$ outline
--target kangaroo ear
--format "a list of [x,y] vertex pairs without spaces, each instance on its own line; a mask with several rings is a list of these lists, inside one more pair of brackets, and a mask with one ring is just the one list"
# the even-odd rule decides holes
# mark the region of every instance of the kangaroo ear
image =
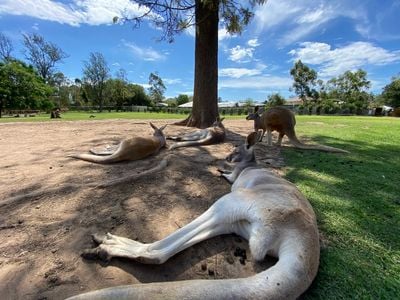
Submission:
[[166,124],[158,129],[161,131],[163,131],[166,127],[168,124]]
[[258,134],[258,132],[253,132],[251,133],[247,136],[245,144],[246,144],[246,148],[248,149],[252,146],[254,146],[257,140]]
[[150,122],[149,121],[150,126],[155,130],[159,130],[158,129],[155,125]]
[[259,106],[255,106],[254,111],[254,113],[257,113],[259,109]]
[[226,118],[224,117],[219,120],[221,122]]

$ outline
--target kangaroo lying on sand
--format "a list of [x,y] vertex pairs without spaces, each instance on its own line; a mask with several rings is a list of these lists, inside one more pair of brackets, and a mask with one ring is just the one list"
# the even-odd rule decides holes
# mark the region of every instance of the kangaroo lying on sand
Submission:
[[272,145],[272,131],[277,131],[279,134],[277,145],[280,146],[283,138],[285,134],[291,143],[297,148],[304,149],[310,149],[331,152],[349,153],[348,151],[332,147],[321,145],[307,145],[300,142],[296,136],[294,128],[296,124],[294,113],[290,110],[285,108],[277,107],[270,108],[264,112],[260,116],[258,106],[255,109],[254,113],[250,113],[246,118],[246,120],[254,120],[254,131],[262,130],[262,134],[259,141],[261,141],[266,131],[267,131],[267,139],[268,145]]
[[169,139],[174,140],[179,142],[172,144],[169,149],[173,149],[181,147],[195,146],[216,144],[224,141],[225,137],[225,129],[222,123],[224,118],[221,119],[218,117],[211,127],[186,134],[182,136],[176,136],[166,137]]
[[193,280],[129,285],[109,288],[75,296],[69,299],[258,299],[295,299],[309,287],[317,273],[319,262],[319,239],[315,215],[309,203],[293,184],[279,177],[267,169],[257,167],[253,150],[257,138],[254,132],[247,138],[246,144],[239,147],[228,159],[239,164],[239,171],[234,170],[232,174],[223,174],[232,183],[232,191],[218,200],[205,212],[193,221],[160,241],[147,244],[110,234],[92,236],[99,245],[95,249],[84,250],[83,256],[89,257],[98,256],[107,259],[114,257],[122,257],[134,259],[146,264],[161,264],[177,253],[201,241],[223,234],[235,233],[248,240],[251,253],[256,260],[263,260],[266,255],[276,256],[279,260],[274,266],[249,278],[210,280]]
[[128,160],[138,160],[146,157],[156,153],[163,147],[167,144],[162,130],[167,126],[165,125],[158,129],[157,127],[150,122],[150,126],[154,129],[154,133],[152,137],[135,137],[128,139],[122,141],[117,147],[114,153],[101,152],[91,150],[92,154],[78,154],[68,155],[71,157],[81,159],[86,161],[104,164],[113,163]]

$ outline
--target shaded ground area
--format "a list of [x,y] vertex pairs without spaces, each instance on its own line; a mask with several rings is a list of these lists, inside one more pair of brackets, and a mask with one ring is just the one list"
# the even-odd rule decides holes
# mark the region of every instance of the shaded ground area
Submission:
[[[0,291],[2,299],[60,299],[90,290],[132,283],[192,279],[205,279],[247,277],[267,267],[271,262],[260,264],[254,263],[248,249],[247,242],[236,236],[217,237],[190,248],[175,256],[163,265],[144,265],[127,259],[114,259],[107,263],[82,259],[79,255],[83,249],[93,246],[89,234],[109,232],[145,242],[161,239],[198,216],[220,197],[230,191],[230,185],[218,175],[217,168],[224,164],[224,159],[231,151],[234,145],[241,144],[245,137],[252,129],[252,123],[241,120],[229,120],[224,122],[228,132],[226,143],[196,148],[181,148],[171,151],[163,150],[157,155],[138,162],[127,162],[110,165],[100,165],[69,158],[67,154],[87,152],[90,148],[114,143],[132,135],[145,136],[153,133],[147,122],[127,120],[92,121],[0,124]],[[146,170],[156,165],[168,153],[174,153],[167,167],[159,173],[105,188],[95,188],[87,185],[96,182],[100,183]],[[278,167],[283,164],[279,149],[260,144],[256,151],[262,165]],[[164,131],[168,136],[190,131],[194,129],[170,125]],[[156,127],[172,121],[154,121]]]

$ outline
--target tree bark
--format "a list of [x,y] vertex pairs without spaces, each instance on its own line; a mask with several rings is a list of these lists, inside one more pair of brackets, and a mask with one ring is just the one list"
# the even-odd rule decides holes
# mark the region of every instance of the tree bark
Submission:
[[207,1],[196,0],[196,6],[195,10],[196,24],[195,53],[195,64],[194,89],[192,113],[187,119],[175,124],[190,126],[192,127],[205,128],[211,126],[218,116],[218,77],[218,35],[219,13],[219,0]]

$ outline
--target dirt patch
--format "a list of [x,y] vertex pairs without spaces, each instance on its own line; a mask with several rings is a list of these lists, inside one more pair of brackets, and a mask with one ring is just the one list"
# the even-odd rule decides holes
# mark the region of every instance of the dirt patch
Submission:
[[[224,159],[237,144],[241,144],[252,128],[252,124],[243,120],[224,122],[228,131],[226,143],[195,148],[182,148],[171,151],[163,150],[159,154],[137,162],[125,162],[112,165],[100,165],[69,158],[67,154],[87,152],[90,148],[107,144],[111,145],[124,138],[134,135],[149,135],[153,132],[147,122],[119,120],[107,121],[93,121],[0,124],[0,147],[1,151],[0,172],[0,290],[2,299],[61,299],[90,290],[132,283],[192,279],[206,279],[247,277],[267,267],[271,262],[260,264],[253,262],[247,243],[242,238],[232,235],[213,238],[181,252],[162,265],[144,265],[127,259],[113,259],[107,263],[82,259],[79,255],[83,249],[93,247],[89,234],[109,232],[144,242],[151,242],[162,238],[188,223],[207,209],[220,197],[230,191],[230,185],[218,175],[217,168],[224,164]],[[91,183],[98,183],[131,175],[156,166],[169,153],[173,153],[167,167],[159,173],[105,188],[91,187]],[[257,145],[256,153],[261,165],[278,167],[283,164],[279,148]],[[176,126],[167,126],[165,133],[171,136],[194,129]],[[164,125],[165,121],[152,121],[157,126]]]

